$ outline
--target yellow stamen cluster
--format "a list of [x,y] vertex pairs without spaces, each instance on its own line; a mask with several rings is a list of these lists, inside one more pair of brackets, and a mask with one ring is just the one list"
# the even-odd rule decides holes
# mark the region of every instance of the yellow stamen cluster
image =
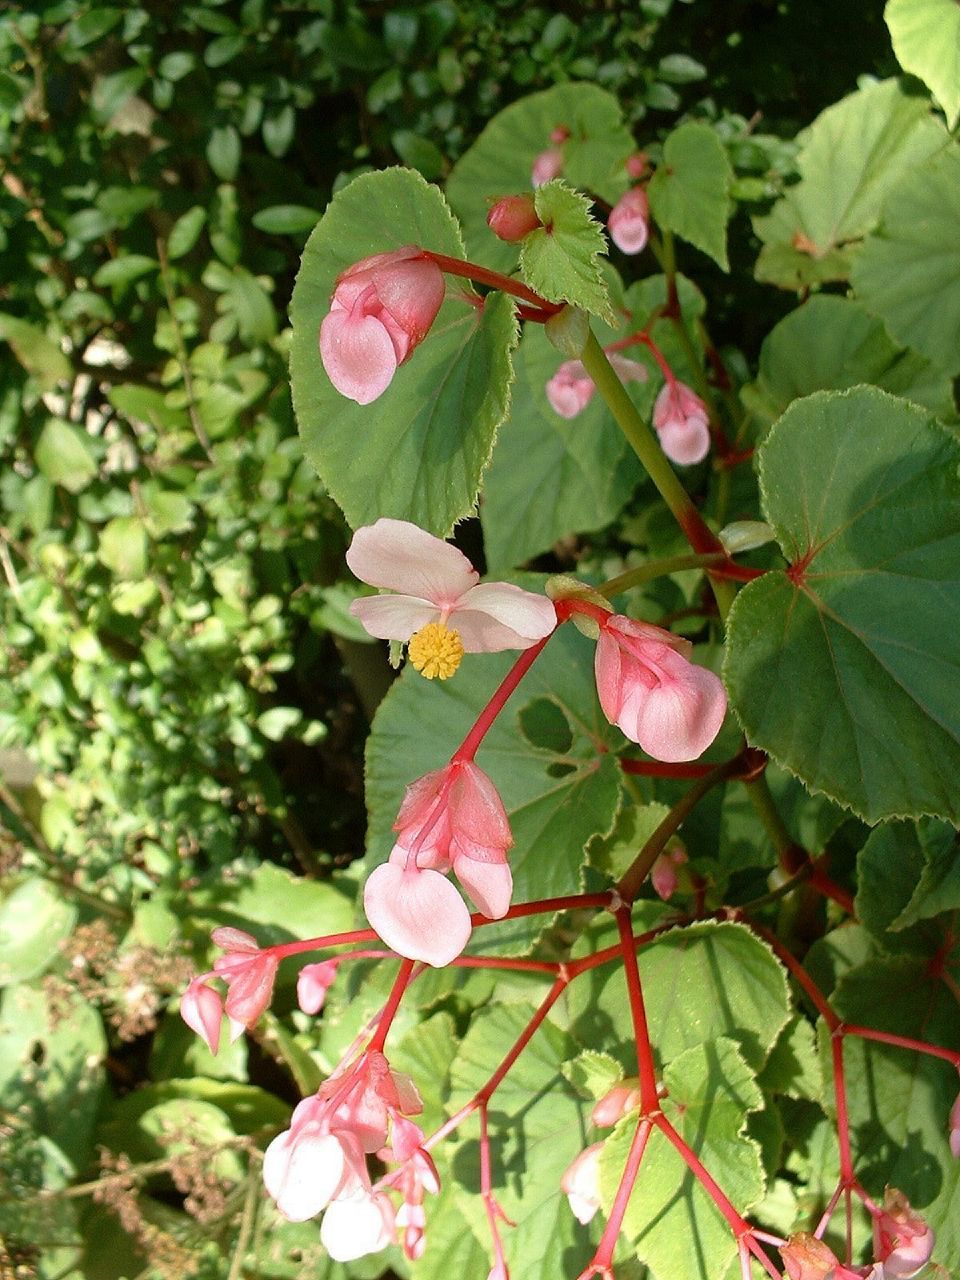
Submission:
[[459,666],[465,652],[458,632],[439,622],[434,622],[426,625],[411,637],[408,647],[408,658],[415,670],[428,679],[446,679],[453,675]]

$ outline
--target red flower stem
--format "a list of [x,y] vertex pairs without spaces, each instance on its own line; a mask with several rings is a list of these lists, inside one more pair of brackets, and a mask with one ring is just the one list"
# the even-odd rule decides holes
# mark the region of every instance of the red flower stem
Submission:
[[561,968],[558,963],[529,960],[521,958],[482,956],[461,956],[450,962],[450,967],[486,969],[496,970],[500,969],[512,971],[542,973],[555,977]]
[[818,863],[812,863],[812,870],[808,881],[812,887],[836,903],[852,917],[856,918],[856,913],[854,897],[831,879],[822,869]]
[[611,892],[607,891],[602,893],[580,894],[532,901],[511,906],[502,918],[493,920],[477,912],[471,914],[471,923],[474,928],[532,915],[569,910],[610,908],[612,900]]
[[702,763],[679,763],[673,764],[656,761],[645,761],[630,759],[620,759],[619,764],[621,769],[625,774],[665,778],[678,778],[688,779],[706,777],[713,769],[714,765]]
[[841,1027],[841,1021],[828,1002],[822,992],[800,963],[772,932],[765,927],[754,922],[746,921],[751,930],[764,939],[805,992],[824,1019],[832,1033],[836,1033]]
[[496,1261],[505,1272],[506,1267],[501,1238],[497,1222],[499,1211],[492,1189],[490,1148],[488,1128],[488,1106],[484,1104],[479,1108],[480,1130],[480,1172],[481,1194],[492,1239]]
[[409,983],[415,962],[409,959],[402,959],[398,973],[389,997],[380,1014],[376,1029],[367,1050],[382,1051],[392,1022]]
[[451,758],[451,763],[458,761],[472,761],[481,742],[511,695],[541,652],[554,632],[523,652],[495,692],[460,746]]
[[329,935],[319,936],[311,939],[283,944],[279,944],[262,949],[266,952],[271,952],[280,959],[311,951],[358,942],[380,942],[379,937],[373,929],[367,928]]
[[[841,1178],[846,1191],[855,1180],[849,1134],[849,1119],[846,1095],[843,1056],[843,1030],[841,1026],[833,1029],[831,1044],[833,1067],[835,1102],[837,1117],[837,1131],[840,1155]],[[847,1212],[849,1224],[849,1193],[847,1203]]]
[[[576,960],[566,962],[566,968],[571,981],[585,972],[612,962],[620,958],[622,954],[622,947],[619,943]],[[633,939],[635,952],[663,934],[678,927],[678,920],[673,919],[641,935],[635,935]]]
[[552,303],[541,296],[518,280],[474,263],[423,249],[423,255],[434,262],[443,272],[480,283],[509,294],[531,304],[539,310],[552,315],[562,310],[564,304]]
[[843,1023],[842,1028],[843,1033],[939,1058],[948,1062],[960,1072],[960,1052],[937,1045],[904,1036],[873,1029],[855,1024]]
[[616,911],[617,923],[636,1045],[642,1113],[648,1117],[658,1110],[660,1106],[651,1045],[631,923],[629,907],[625,906]]
[[613,1254],[625,1214],[637,1177],[648,1139],[652,1129],[651,1119],[644,1114],[639,1120],[633,1137],[619,1185],[602,1235],[590,1265],[583,1275],[611,1274]]

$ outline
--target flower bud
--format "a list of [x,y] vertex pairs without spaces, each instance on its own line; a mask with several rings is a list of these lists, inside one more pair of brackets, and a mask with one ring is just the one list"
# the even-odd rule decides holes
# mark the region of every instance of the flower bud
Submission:
[[538,187],[561,175],[564,167],[564,160],[563,153],[554,147],[540,153],[535,157],[531,174],[531,182],[534,187]]
[[535,207],[534,197],[530,194],[503,196],[491,206],[487,216],[487,224],[498,238],[509,243],[514,243],[519,241],[542,224]]

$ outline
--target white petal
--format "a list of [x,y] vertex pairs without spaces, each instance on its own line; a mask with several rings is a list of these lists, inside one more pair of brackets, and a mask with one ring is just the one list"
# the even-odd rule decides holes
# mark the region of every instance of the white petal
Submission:
[[341,1185],[345,1167],[343,1147],[333,1134],[312,1136],[285,1131],[272,1141],[264,1154],[263,1177],[267,1191],[274,1198],[281,1213],[291,1222],[305,1221],[322,1211]]
[[351,602],[350,611],[353,616],[357,617],[369,634],[377,638],[406,641],[417,631],[431,621],[436,621],[440,616],[437,607],[429,601],[406,595],[384,595],[361,597]]
[[332,1258],[340,1262],[348,1262],[383,1249],[391,1242],[393,1213],[392,1206],[385,1195],[364,1195],[332,1201],[321,1225],[321,1241]]
[[439,608],[451,608],[480,578],[467,559],[458,549],[408,522],[382,517],[372,525],[358,529],[346,554],[347,565],[362,582],[432,602]]
[[468,591],[450,619],[449,625],[458,631],[466,652],[495,652],[511,648],[527,648],[551,633],[557,624],[555,607],[549,598],[526,591],[512,584],[495,582],[479,584]]

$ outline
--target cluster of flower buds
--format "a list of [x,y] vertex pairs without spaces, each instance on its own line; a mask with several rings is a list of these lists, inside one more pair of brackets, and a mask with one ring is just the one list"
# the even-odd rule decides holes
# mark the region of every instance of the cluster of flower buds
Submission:
[[[212,932],[212,939],[225,953],[216,959],[213,970],[193,978],[181,1000],[181,1015],[188,1026],[200,1036],[214,1055],[218,1051],[223,1015],[228,1015],[232,1043],[261,1017],[270,1001],[279,960],[273,952],[261,950],[255,939],[244,931],[231,927],[219,927]],[[208,983],[215,978],[223,980],[227,987],[226,999]]]
[[[596,388],[580,360],[568,360],[561,364],[546,385],[546,395],[551,406],[559,416],[569,419],[575,417],[586,408],[592,398]],[[625,357],[616,352],[609,352],[607,358],[623,384],[646,381],[648,377],[646,366],[640,362]]]

